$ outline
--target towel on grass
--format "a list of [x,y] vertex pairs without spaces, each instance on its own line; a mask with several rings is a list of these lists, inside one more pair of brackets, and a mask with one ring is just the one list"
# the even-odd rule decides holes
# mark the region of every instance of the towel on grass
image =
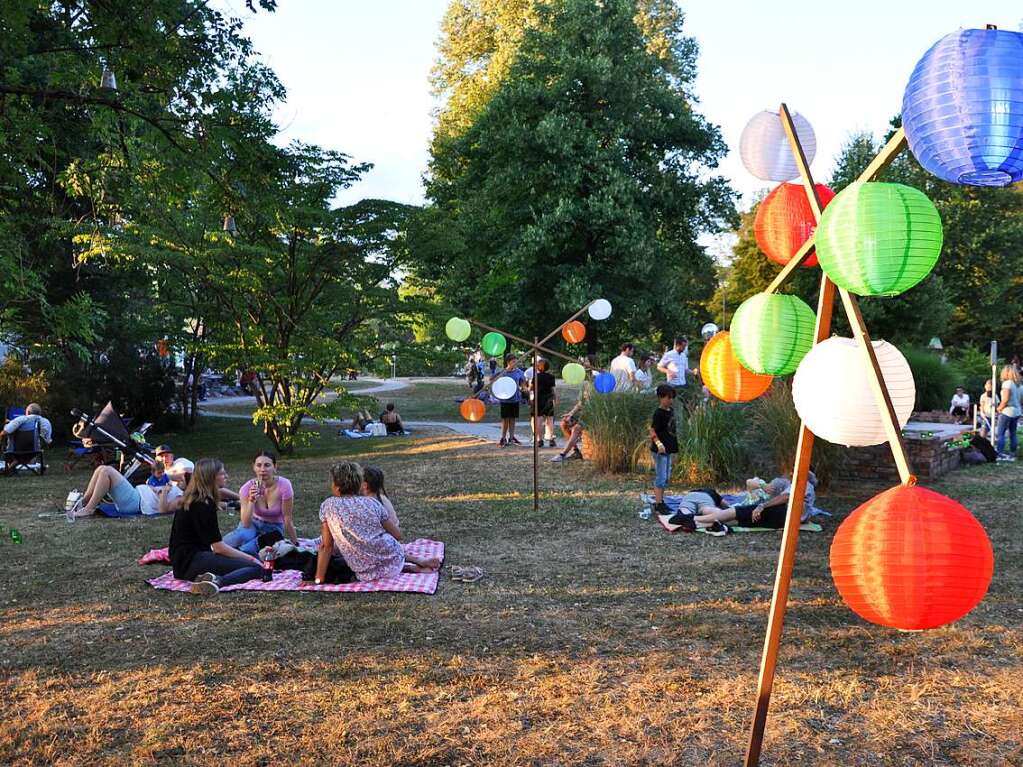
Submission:
[[[386,591],[434,594],[438,586],[439,572],[421,573],[403,573],[395,577],[368,581],[360,581],[344,584],[328,584],[316,585],[311,582],[303,582],[299,570],[280,570],[274,572],[273,580],[269,582],[254,580],[231,586],[222,587],[221,591],[313,591],[336,592],[363,592]],[[421,557],[433,557],[444,558],[444,543],[427,539],[419,539],[405,544],[406,552]],[[191,582],[174,578],[172,571],[160,576],[146,581],[155,588],[176,591],[190,591]],[[139,559],[139,565],[158,562],[169,563],[167,548],[152,550]],[[300,545],[311,543],[316,539],[300,539]]]

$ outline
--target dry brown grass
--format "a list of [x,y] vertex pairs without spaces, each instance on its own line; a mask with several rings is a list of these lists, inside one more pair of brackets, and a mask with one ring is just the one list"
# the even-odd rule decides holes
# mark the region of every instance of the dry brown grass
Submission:
[[[64,475],[0,480],[0,522],[21,528],[26,543],[0,545],[0,695],[4,701],[1,764],[734,765],[741,761],[779,539],[778,535],[670,536],[636,516],[645,477],[600,477],[580,463],[541,466],[542,483],[551,490],[538,515],[532,513],[527,451],[509,451],[456,436],[419,436],[415,439],[321,444],[306,458],[286,460],[281,470],[296,483],[299,532],[312,531],[330,457],[359,451],[386,470],[406,533],[446,540],[449,564],[481,564],[489,576],[473,585],[442,581],[437,594],[226,594],[213,601],[151,590],[142,581],[161,570],[133,564],[140,552],[166,543],[169,519],[91,520],[69,525],[52,513],[71,483]],[[996,577],[986,601],[954,627],[910,635],[865,624],[841,605],[826,568],[831,531],[802,537],[763,762],[767,765],[1022,765],[1023,607],[1020,602],[1020,467],[999,465],[959,473],[935,488],[965,501],[990,531],[996,554]],[[183,454],[220,453],[238,482],[257,441],[246,422],[217,422],[195,437],[176,439]],[[880,487],[839,487],[820,500],[842,516]]]

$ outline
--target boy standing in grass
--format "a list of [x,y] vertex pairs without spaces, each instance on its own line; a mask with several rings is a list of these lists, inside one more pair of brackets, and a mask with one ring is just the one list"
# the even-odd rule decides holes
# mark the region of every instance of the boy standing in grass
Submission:
[[654,513],[658,516],[671,513],[663,499],[664,491],[668,484],[671,476],[673,456],[678,453],[678,445],[675,416],[673,408],[673,401],[676,395],[675,389],[669,384],[659,384],[656,389],[656,395],[658,399],[658,406],[653,415],[650,429],[651,447],[655,469],[655,500]]

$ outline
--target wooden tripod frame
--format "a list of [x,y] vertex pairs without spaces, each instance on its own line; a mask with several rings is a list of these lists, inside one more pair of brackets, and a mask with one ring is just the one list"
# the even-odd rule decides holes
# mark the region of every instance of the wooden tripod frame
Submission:
[[[758,680],[757,696],[745,762],[746,767],[753,767],[759,763],[798,540],[801,516],[815,435],[803,423],[800,428],[789,498]],[[845,289],[837,287],[826,275],[822,274],[816,320],[814,345],[824,340],[830,335],[834,298],[837,290],[862,355],[863,363],[870,372],[870,380],[882,418],[886,435],[903,485],[914,485],[917,478],[912,474],[899,424],[856,298]],[[779,109],[779,116],[798,166],[801,178],[816,221],[820,220],[822,207],[806,159],[787,107],[783,102]],[[900,127],[859,177],[858,181],[875,181],[907,145],[904,131]],[[795,271],[815,249],[812,235],[766,289],[765,293],[773,293],[790,280]]]

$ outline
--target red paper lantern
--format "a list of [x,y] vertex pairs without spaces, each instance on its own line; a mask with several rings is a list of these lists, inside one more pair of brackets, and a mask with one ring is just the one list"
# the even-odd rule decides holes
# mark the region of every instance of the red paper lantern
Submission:
[[485,416],[486,408],[484,404],[481,400],[472,398],[464,400],[460,406],[460,414],[466,420],[472,422],[478,422]]
[[724,330],[714,335],[706,345],[701,355],[699,369],[702,380],[713,396],[727,402],[745,402],[755,399],[765,393],[773,381],[773,376],[754,373],[745,368],[738,360],[734,353],[729,333]]
[[[754,222],[755,239],[760,249],[773,261],[782,265],[786,264],[815,231],[816,221],[804,188],[801,184],[783,183],[770,193],[760,204]],[[836,196],[832,189],[820,184],[815,184],[822,209]],[[819,265],[814,252],[802,263],[805,268]]]
[[586,333],[586,328],[584,324],[576,319],[567,323],[562,329],[562,335],[566,342],[574,344],[579,343],[584,340]]
[[830,551],[830,564],[835,585],[847,605],[865,620],[882,625],[905,630],[919,630],[938,627],[958,620],[979,603],[987,591],[993,572],[992,547],[984,529],[972,514],[958,502],[933,491],[918,486],[899,486],[881,493],[854,510],[836,531]]

